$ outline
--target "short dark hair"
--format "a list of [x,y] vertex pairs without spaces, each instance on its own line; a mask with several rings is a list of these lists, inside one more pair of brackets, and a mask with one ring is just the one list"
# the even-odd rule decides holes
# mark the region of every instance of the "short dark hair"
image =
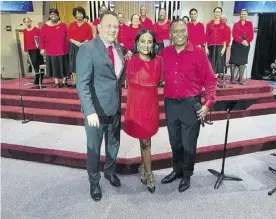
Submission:
[[137,14],[133,14],[131,17],[131,19],[130,20],[132,24],[133,18],[134,16],[137,15],[139,18],[139,15]]
[[248,10],[246,9],[241,9],[241,12],[240,13],[244,11],[248,13]]
[[86,17],[86,13],[84,8],[80,6],[73,8],[73,12],[72,12],[74,17],[76,18],[76,16],[77,12],[81,13],[83,16],[84,19]]
[[85,19],[89,20],[89,16],[85,15],[84,18]]
[[185,16],[181,19],[184,20],[184,18],[187,18],[188,22],[190,21],[189,17],[187,16]]
[[100,22],[103,20],[104,16],[109,15],[111,15],[117,18],[118,20],[118,17],[116,13],[112,11],[108,10],[106,11],[104,11],[100,16]]
[[26,20],[33,21],[28,17],[24,17],[23,19],[23,23],[27,22],[26,21]]
[[53,13],[57,14],[59,17],[59,11],[55,8],[51,8],[49,11],[49,15]]
[[183,22],[186,26],[186,23],[182,20],[184,19],[176,18],[178,19],[173,19],[171,23],[170,24],[170,31],[172,26],[174,23]]
[[213,11],[214,13],[216,9],[220,9],[222,13],[222,8],[220,7],[215,7]]
[[190,16],[191,12],[195,11],[197,14],[198,12],[196,8],[192,8],[191,10],[190,8],[189,14]]
[[139,52],[137,46],[138,48],[138,42],[140,38],[143,34],[148,33],[152,36],[153,40],[153,49],[151,54],[150,52],[150,59],[152,59],[156,57],[158,51],[157,47],[156,40],[154,32],[148,29],[143,29],[141,30],[137,33],[135,40],[134,49],[134,51],[133,49],[134,54]]

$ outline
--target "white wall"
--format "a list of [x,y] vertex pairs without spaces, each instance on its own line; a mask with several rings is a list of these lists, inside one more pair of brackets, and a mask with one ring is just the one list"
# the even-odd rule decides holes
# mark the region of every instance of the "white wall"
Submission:
[[[235,16],[233,15],[234,7],[234,1],[224,1],[222,6],[223,10],[223,14],[226,15],[226,16],[228,20],[228,25],[232,28],[235,22],[236,22],[240,19],[239,16],[240,15]],[[257,36],[257,32],[254,33],[254,38],[251,44],[251,47],[249,52],[247,68],[247,78],[251,78],[251,73],[253,62],[254,57],[255,47]],[[254,28],[257,28],[258,26],[258,15],[254,16],[248,16],[248,20],[252,21],[253,23]]]
[[[21,73],[17,46],[16,42],[16,38],[15,29],[18,28],[25,28],[16,26],[23,23],[22,19],[27,16],[31,18],[36,25],[43,20],[43,1],[33,1],[33,5],[34,11],[26,14],[1,13],[1,73],[4,78],[14,78],[18,77],[19,72]],[[11,25],[12,30],[13,31],[9,32],[5,30],[6,25]],[[24,63],[26,63],[26,58],[24,55]]]

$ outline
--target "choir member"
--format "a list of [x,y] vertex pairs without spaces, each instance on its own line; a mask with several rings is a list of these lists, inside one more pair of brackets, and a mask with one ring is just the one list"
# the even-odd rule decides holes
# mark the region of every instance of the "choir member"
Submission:
[[68,62],[68,45],[69,47],[67,36],[67,28],[66,24],[59,21],[59,13],[57,9],[49,9],[49,20],[43,24],[40,33],[40,41],[41,55],[46,54],[46,72],[48,76],[54,78],[55,85],[58,89],[60,86],[59,82],[59,78],[63,78],[63,86],[68,88],[67,79],[69,75]]
[[192,8],[189,13],[191,20],[191,22],[188,22],[187,25],[189,41],[193,44],[199,47],[203,48],[205,43],[205,32],[203,23],[202,23],[197,20],[198,14],[198,13],[197,9],[193,8]]
[[158,17],[158,22],[154,24],[154,32],[155,34],[158,47],[158,49],[159,51],[164,48],[164,40],[170,40],[169,32],[170,28],[170,25],[171,21],[167,18],[166,11],[164,8],[162,8],[159,10]]
[[92,24],[93,37],[95,38],[97,35],[98,34],[99,34],[97,27],[100,23],[100,17],[102,13],[108,10],[108,8],[104,5],[102,5],[99,9],[99,13],[98,13],[99,15],[97,19],[96,18]]
[[229,25],[227,23],[227,17],[224,15],[222,15],[221,18],[221,20],[225,22],[226,26],[226,33],[227,37],[226,42],[226,47],[229,47],[231,42],[231,29]]
[[218,7],[216,7],[213,12],[215,16],[213,20],[212,20],[207,24],[206,31],[206,40],[205,49],[206,53],[208,56],[214,71],[216,74],[221,73],[223,73],[225,65],[226,59],[226,53],[227,29],[226,24],[221,19],[222,12],[222,8]]
[[[40,54],[40,51],[38,47],[35,42],[35,37],[39,37],[40,32],[39,28],[35,27],[32,23],[32,20],[28,17],[26,17],[23,19],[23,23],[27,26],[26,27],[23,32],[24,46],[24,52],[26,52],[29,56],[32,63],[32,65],[36,74],[39,72],[39,66],[44,62],[43,58]],[[35,79],[33,83],[37,83]]]
[[254,34],[254,31],[252,22],[247,20],[248,13],[246,9],[242,9],[240,15],[240,21],[234,24],[232,32],[233,39],[232,44],[231,51],[231,55],[229,63],[231,64],[231,81],[232,83],[236,83],[234,77],[234,72],[237,65],[239,68],[239,78],[238,80],[239,84],[244,85],[243,79],[243,75],[245,70],[245,65],[247,64],[248,60],[248,56],[250,48],[250,43],[252,42]]
[[68,38],[70,43],[69,56],[69,70],[72,74],[73,78],[73,83],[74,83],[73,87],[75,87],[76,83],[76,56],[80,46],[86,42],[90,40],[92,40],[92,29],[90,25],[86,22],[84,20],[85,15],[86,17],[86,13],[84,8],[80,6],[79,6],[73,9],[73,16],[75,17],[76,21],[72,22],[69,27],[68,32]]
[[139,15],[137,14],[133,14],[131,18],[131,24],[127,29],[127,34],[125,35],[124,42],[124,47],[128,54],[132,54],[133,52],[135,40],[137,33],[143,28],[140,26]]
[[123,47],[124,45],[124,38],[127,33],[128,27],[125,23],[125,19],[123,14],[122,13],[118,13],[119,26],[119,30],[117,38],[118,43],[122,45]]
[[126,71],[126,75],[128,83],[128,92],[125,116],[124,131],[133,138],[139,139],[141,152],[141,167],[140,165],[141,182],[146,185],[147,189],[152,193],[155,193],[154,177],[151,166],[151,137],[157,133],[159,126],[159,116],[158,93],[158,89],[157,87],[162,78],[163,72],[163,62],[161,57],[156,55],[157,50],[155,46],[156,42],[154,34],[151,30],[143,29],[137,34],[135,41],[134,54],[127,62]]
[[186,24],[190,21],[189,17],[188,16],[184,16],[182,19]]
[[141,6],[140,9],[140,16],[139,18],[141,26],[146,29],[153,30],[153,24],[152,20],[147,17],[147,10],[145,6]]

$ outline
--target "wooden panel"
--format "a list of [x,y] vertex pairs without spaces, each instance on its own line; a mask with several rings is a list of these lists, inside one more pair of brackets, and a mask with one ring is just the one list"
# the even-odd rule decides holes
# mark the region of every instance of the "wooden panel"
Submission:
[[124,16],[127,24],[129,22],[131,17],[133,14],[137,14],[140,15],[140,7],[142,6],[146,6],[147,10],[147,16],[154,21],[155,20],[155,16],[154,1],[115,1],[114,3],[115,9],[113,10],[117,13],[123,13]]

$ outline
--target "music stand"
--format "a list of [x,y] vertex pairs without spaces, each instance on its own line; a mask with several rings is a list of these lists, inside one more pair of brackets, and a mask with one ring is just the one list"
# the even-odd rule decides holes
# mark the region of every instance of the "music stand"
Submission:
[[226,126],[225,137],[223,155],[221,172],[219,172],[213,169],[208,169],[209,172],[214,175],[218,178],[214,186],[214,189],[218,189],[223,180],[239,181],[243,181],[240,177],[226,175],[224,172],[225,164],[226,152],[228,136],[230,117],[230,115],[231,111],[244,110],[245,110],[256,102],[259,99],[241,99],[239,100],[225,100],[217,101],[214,106],[213,105],[212,111],[227,111],[227,121]]

